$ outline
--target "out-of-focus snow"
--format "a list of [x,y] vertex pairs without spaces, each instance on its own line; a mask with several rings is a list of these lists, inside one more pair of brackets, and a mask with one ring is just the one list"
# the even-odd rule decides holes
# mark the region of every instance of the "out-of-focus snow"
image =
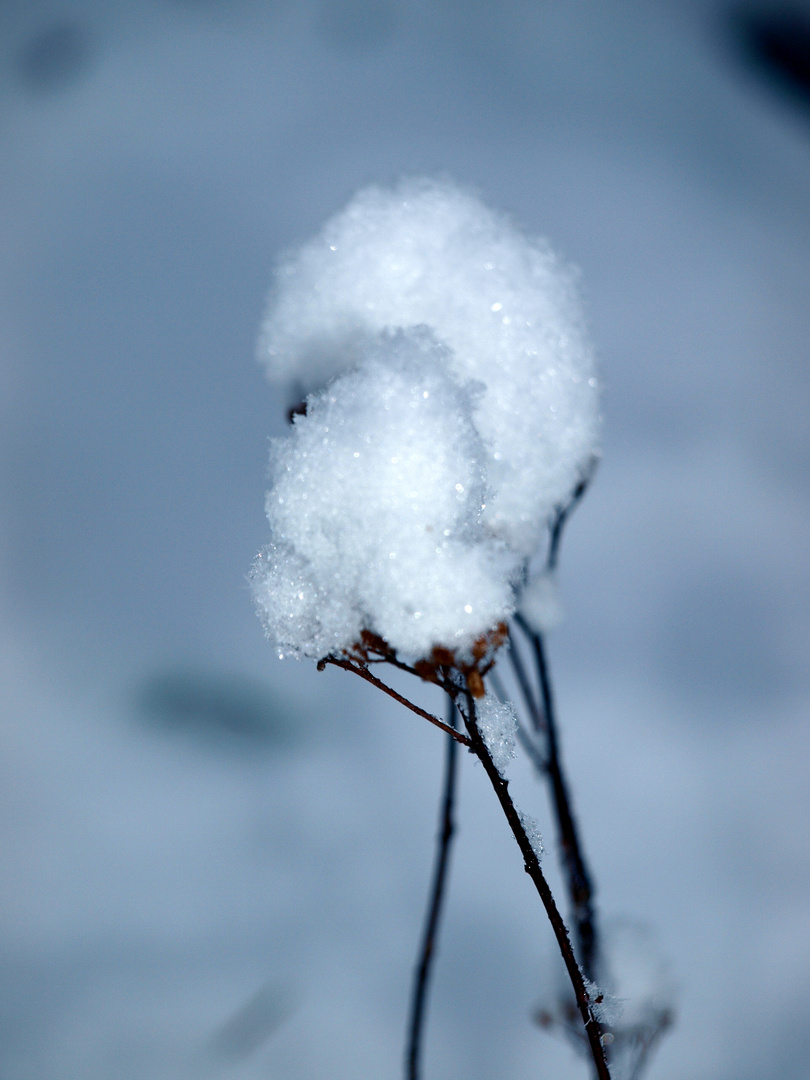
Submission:
[[541,573],[531,579],[520,595],[520,612],[534,631],[543,634],[549,632],[559,625],[563,617],[558,584],[555,574]]

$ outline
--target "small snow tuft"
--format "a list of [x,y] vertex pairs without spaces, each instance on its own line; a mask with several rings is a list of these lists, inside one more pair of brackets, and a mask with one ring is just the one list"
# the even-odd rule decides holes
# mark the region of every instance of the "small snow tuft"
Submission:
[[507,766],[515,756],[516,746],[517,719],[514,707],[510,702],[500,702],[492,693],[488,693],[476,703],[476,717],[478,728],[500,776],[504,779]]
[[539,862],[544,854],[544,847],[541,834],[538,823],[536,819],[518,810],[518,815],[531,847]]
[[598,1023],[611,1027],[615,1026],[620,1020],[624,1012],[624,1003],[622,999],[618,998],[602,989],[595,983],[583,977],[583,981],[589,998],[590,1011]]

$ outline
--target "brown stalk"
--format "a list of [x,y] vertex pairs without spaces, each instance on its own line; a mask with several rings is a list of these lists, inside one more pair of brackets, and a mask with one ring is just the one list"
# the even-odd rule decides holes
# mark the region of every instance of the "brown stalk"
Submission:
[[524,858],[524,868],[535,886],[547,913],[573,989],[578,1010],[581,1016],[598,1080],[611,1080],[602,1040],[601,1026],[591,1012],[589,996],[563,920],[508,790],[508,783],[497,770],[477,725],[474,700],[469,691],[459,692],[466,704],[460,709],[470,738],[471,750],[481,761]]
[[367,681],[410,710],[445,732],[462,745],[470,747],[470,740],[465,736],[406,698],[371,673],[362,663],[331,656],[318,661],[318,670],[322,672],[327,664],[336,666],[356,674]]
[[[525,869],[535,886],[548,916],[570,980],[592,1058],[597,1080],[611,1080],[602,1039],[602,1027],[592,1013],[589,995],[564,922],[508,790],[508,781],[501,776],[494,764],[477,724],[475,702],[483,685],[482,676],[492,666],[492,655],[482,651],[471,666],[455,667],[455,656],[447,650],[435,649],[430,659],[411,668],[396,659],[394,651],[380,638],[367,633],[352,651],[351,658],[326,657],[317,664],[321,671],[328,663],[357,674],[470,749],[481,762],[523,856]],[[466,737],[407,699],[371,673],[366,664],[379,661],[388,662],[421,678],[442,686],[458,707],[467,729]],[[547,672],[541,678],[545,718],[548,725],[551,702]],[[499,628],[497,644],[501,644],[505,635]],[[536,721],[541,720],[536,706],[532,711]],[[542,641],[537,655],[542,658]]]

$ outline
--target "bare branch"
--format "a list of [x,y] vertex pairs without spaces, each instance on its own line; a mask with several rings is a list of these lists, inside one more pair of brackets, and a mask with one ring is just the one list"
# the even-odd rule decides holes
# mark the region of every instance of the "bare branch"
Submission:
[[601,1026],[592,1014],[583,976],[576,959],[566,927],[541,868],[538,858],[528,838],[520,817],[508,791],[508,783],[497,770],[477,725],[474,700],[471,693],[467,691],[457,696],[465,702],[460,708],[470,739],[472,751],[481,761],[524,858],[524,866],[537,890],[548,916],[573,988],[577,1005],[583,1024],[598,1080],[611,1080],[602,1040]]

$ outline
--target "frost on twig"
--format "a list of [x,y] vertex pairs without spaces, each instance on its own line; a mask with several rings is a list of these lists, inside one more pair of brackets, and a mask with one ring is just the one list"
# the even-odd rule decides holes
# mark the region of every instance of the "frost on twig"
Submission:
[[536,819],[518,810],[519,819],[531,846],[539,862],[544,854],[544,846],[540,829]]

